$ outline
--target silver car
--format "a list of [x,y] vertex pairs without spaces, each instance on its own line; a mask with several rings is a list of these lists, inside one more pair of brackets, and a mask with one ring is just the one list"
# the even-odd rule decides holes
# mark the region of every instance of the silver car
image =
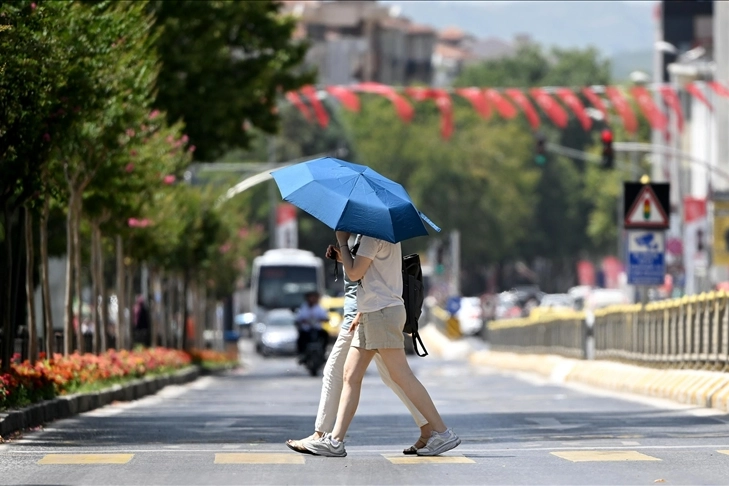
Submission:
[[266,313],[262,322],[258,323],[254,326],[254,335],[256,351],[265,356],[274,355],[295,355],[298,336],[298,332],[295,325],[295,315],[290,309],[275,309]]

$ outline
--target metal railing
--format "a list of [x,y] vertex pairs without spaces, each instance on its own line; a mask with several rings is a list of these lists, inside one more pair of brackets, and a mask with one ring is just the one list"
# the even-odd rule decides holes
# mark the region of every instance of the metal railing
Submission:
[[595,336],[595,355],[597,359],[611,359],[672,368],[717,369],[726,369],[729,364],[729,294],[720,291],[640,305],[614,307],[602,309],[595,312],[594,332]]
[[555,354],[579,358],[588,358],[588,343],[594,342],[594,359],[616,360],[659,367],[691,369],[729,369],[729,294],[721,291],[644,304],[611,306],[594,311],[591,325],[587,325],[586,314],[582,312],[555,313],[528,318],[493,321],[487,326],[492,349],[541,354]]
[[566,311],[539,315],[541,316],[494,321],[488,323],[488,339],[492,349],[497,350],[542,354],[554,354],[576,358],[584,358],[586,354],[586,344],[587,330],[585,324],[585,313],[576,311]]

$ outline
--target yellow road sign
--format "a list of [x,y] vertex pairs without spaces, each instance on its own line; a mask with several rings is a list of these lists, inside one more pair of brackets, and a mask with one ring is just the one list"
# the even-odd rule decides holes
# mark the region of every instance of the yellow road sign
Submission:
[[713,248],[713,264],[718,265],[729,265],[729,201],[714,201]]

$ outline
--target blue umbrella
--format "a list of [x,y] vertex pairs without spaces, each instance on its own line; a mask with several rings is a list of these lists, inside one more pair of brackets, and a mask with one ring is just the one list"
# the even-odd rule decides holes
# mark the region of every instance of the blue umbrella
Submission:
[[271,173],[284,199],[310,214],[333,229],[362,234],[395,243],[407,239],[428,234],[424,222],[437,231],[441,230],[421,212],[416,209],[405,189],[399,184],[364,166],[329,157],[324,157],[276,170]]

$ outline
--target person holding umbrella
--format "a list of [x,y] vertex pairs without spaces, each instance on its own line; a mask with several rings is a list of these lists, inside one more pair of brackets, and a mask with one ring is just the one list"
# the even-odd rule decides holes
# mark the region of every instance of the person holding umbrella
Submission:
[[[345,457],[344,437],[358,406],[362,379],[369,364],[375,355],[379,354],[392,379],[425,418],[433,430],[425,445],[416,451],[418,455],[434,456],[457,447],[462,441],[443,421],[427,391],[411,371],[404,350],[403,328],[406,318],[403,297],[401,240],[428,235],[424,222],[436,230],[441,230],[421,212],[417,210],[403,187],[368,167],[329,157],[325,157],[276,170],[271,173],[284,199],[302,209],[334,229],[345,273],[350,280],[359,282],[357,289],[357,306],[360,317],[344,367],[344,384],[333,431],[317,440],[307,441],[303,445],[311,454],[335,457]],[[348,243],[351,233],[363,234],[356,256],[352,256]]]
[[[345,273],[344,280],[344,317],[339,334],[333,346],[324,369],[320,401],[315,423],[315,431],[311,436],[298,440],[287,440],[286,445],[292,450],[302,453],[310,453],[304,445],[308,442],[320,439],[328,432],[332,432],[342,391],[344,366],[360,316],[357,311],[357,292],[358,282],[350,280]],[[408,409],[420,430],[420,436],[415,444],[403,450],[403,454],[410,455],[415,455],[418,449],[424,447],[433,430],[426,420],[405,395],[400,387],[393,382],[380,356],[376,355],[374,359],[383,382],[398,396]],[[336,246],[329,245],[326,252],[326,257],[341,263],[341,253]],[[356,254],[359,243],[360,236],[351,236],[349,243],[352,254]]]

